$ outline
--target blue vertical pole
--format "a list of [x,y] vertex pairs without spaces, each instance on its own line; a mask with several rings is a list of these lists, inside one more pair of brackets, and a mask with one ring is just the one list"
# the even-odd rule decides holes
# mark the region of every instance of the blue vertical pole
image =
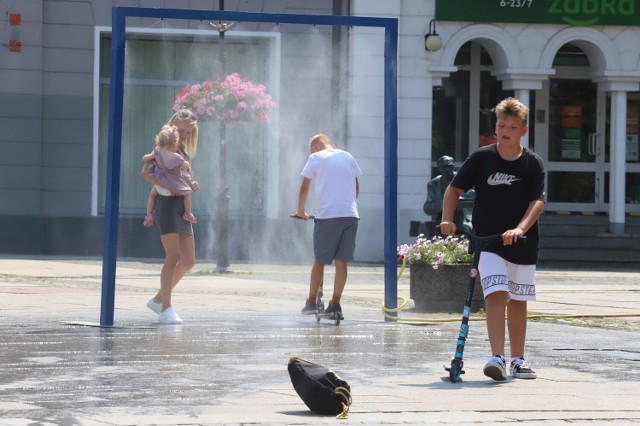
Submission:
[[[384,100],[384,155],[385,159],[384,166],[385,177],[384,206],[384,248],[385,306],[390,309],[397,309],[397,180],[398,170],[397,133],[398,129],[397,118],[397,60],[398,26],[397,20],[393,20],[385,28],[385,49],[384,53],[385,61]],[[392,316],[398,315],[394,312]]]
[[102,289],[100,326],[112,326],[114,322],[115,281],[117,249],[120,181],[123,95],[125,32],[126,25],[124,13],[120,13],[115,6],[112,10],[112,38],[109,125],[106,189],[105,220],[103,252],[103,260]]

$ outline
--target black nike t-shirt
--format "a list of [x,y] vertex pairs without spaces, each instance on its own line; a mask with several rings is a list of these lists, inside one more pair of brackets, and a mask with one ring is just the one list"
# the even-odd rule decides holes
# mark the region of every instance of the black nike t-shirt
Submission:
[[[531,202],[537,200],[544,200],[544,167],[541,157],[525,148],[521,156],[513,161],[504,160],[498,153],[496,143],[479,149],[470,155],[452,180],[451,185],[462,190],[475,189],[475,199],[472,220],[474,231],[478,236],[501,234],[508,229],[514,229],[523,217]],[[495,241],[487,245],[483,251],[492,252],[515,264],[537,264],[539,242],[538,221],[526,232],[527,242],[504,246],[501,241]]]

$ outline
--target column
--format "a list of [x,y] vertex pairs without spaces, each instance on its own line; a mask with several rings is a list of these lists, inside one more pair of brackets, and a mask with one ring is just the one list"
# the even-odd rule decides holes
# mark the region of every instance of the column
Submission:
[[609,232],[616,234],[623,234],[625,226],[625,194],[626,150],[626,127],[627,105],[627,93],[624,91],[615,91],[611,93],[611,116],[610,139],[611,143],[610,150],[610,167]]
[[[517,99],[530,109],[530,89],[515,89],[515,98]],[[523,147],[528,148],[529,146],[529,135],[528,131],[526,135],[521,138],[520,142]],[[532,115],[532,111],[529,111],[529,126],[531,126]]]

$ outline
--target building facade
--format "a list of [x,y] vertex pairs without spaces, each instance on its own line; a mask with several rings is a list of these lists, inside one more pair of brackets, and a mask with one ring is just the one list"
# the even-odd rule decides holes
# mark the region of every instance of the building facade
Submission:
[[[496,0],[488,4],[476,1],[412,0],[209,1],[8,0],[6,19],[2,22],[0,60],[0,145],[7,154],[0,161],[0,252],[15,254],[102,255],[102,245],[110,71],[111,6],[180,8],[227,11],[391,17],[399,18],[398,88],[398,243],[410,241],[409,222],[428,220],[422,210],[428,180],[434,175],[436,158],[450,154],[459,165],[476,147],[492,142],[494,119],[491,110],[504,96],[516,96],[530,107],[529,133],[525,143],[544,158],[547,169],[547,210],[586,211],[608,214],[611,233],[624,233],[626,215],[640,211],[640,161],[638,145],[640,105],[640,9],[638,0],[595,0],[578,2],[558,0]],[[237,72],[266,86],[277,104],[268,124],[231,128],[227,131],[232,251],[232,260],[292,260],[308,258],[311,226],[293,222],[287,217],[295,210],[300,171],[307,156],[306,141],[315,133],[326,133],[357,158],[364,172],[359,203],[361,216],[356,260],[377,262],[383,259],[384,169],[383,136],[383,31],[378,29],[235,23],[222,40],[208,22],[141,19],[128,20],[118,253],[128,257],[161,257],[158,233],[141,226],[149,186],[138,177],[142,155],[153,147],[153,137],[172,112],[172,101],[183,86],[211,78],[218,73]],[[219,190],[220,128],[216,122],[201,122],[199,152],[192,162],[203,191],[194,195],[194,209],[200,219],[196,229],[199,259],[215,258],[215,224]],[[425,48],[425,34],[438,33],[443,47],[432,52]]]

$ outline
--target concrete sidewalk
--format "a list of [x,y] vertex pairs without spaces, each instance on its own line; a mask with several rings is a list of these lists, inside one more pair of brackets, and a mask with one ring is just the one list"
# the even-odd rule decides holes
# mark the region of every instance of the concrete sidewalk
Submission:
[[[102,266],[100,260],[0,258],[0,354],[0,425],[54,424],[77,425],[210,424],[395,424],[596,423],[640,423],[640,369],[639,272],[541,270],[538,274],[538,301],[529,305],[532,314],[598,315],[602,317],[563,319],[543,318],[530,320],[527,355],[538,375],[538,380],[510,380],[499,384],[484,377],[481,369],[489,355],[484,321],[473,322],[465,350],[465,374],[462,382],[451,384],[443,368],[454,352],[461,313],[422,314],[402,311],[399,318],[417,318],[444,322],[384,322],[380,306],[384,293],[383,267],[352,266],[343,302],[345,319],[339,327],[298,314],[307,292],[308,265],[232,265],[233,274],[212,275],[215,265],[198,265],[174,292],[174,306],[186,323],[180,326],[158,326],[145,304],[158,287],[159,263],[118,261],[115,324],[114,329],[76,325],[99,322]],[[353,403],[348,421],[311,414],[292,388],[285,365],[293,354],[310,359],[336,370],[352,387]],[[399,281],[399,296],[409,297],[408,270]]]

